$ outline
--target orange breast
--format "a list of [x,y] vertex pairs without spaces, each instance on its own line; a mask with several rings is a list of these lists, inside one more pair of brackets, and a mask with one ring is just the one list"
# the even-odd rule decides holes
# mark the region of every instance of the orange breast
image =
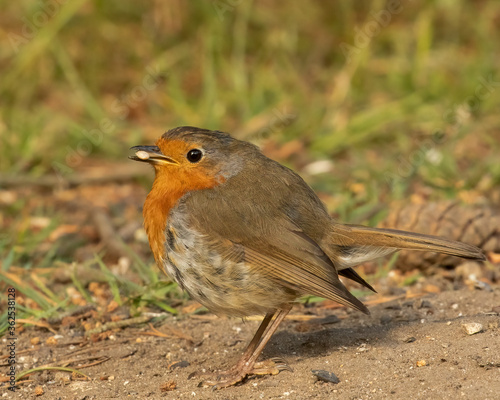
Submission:
[[168,216],[171,210],[187,192],[199,190],[210,189],[220,184],[225,180],[216,177],[207,170],[198,166],[195,168],[187,168],[175,165],[170,165],[166,166],[155,166],[156,174],[152,189],[145,202],[143,211],[144,223],[150,245],[157,263],[165,256],[165,230]]

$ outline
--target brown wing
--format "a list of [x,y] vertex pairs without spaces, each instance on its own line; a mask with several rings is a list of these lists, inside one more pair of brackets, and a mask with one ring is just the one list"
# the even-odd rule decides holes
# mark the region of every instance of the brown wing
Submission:
[[242,224],[235,224],[230,237],[223,237],[213,230],[217,227],[213,224],[207,225],[203,223],[204,219],[191,218],[195,229],[211,238],[209,246],[216,250],[225,257],[236,257],[238,261],[243,260],[252,267],[254,273],[273,279],[278,284],[291,289],[301,294],[311,294],[330,299],[368,314],[368,309],[355,297],[348,291],[339,279],[336,269],[332,262],[315,242],[289,221],[280,221],[280,227],[271,224],[274,228],[271,232],[258,238],[254,237],[242,240]]
[[329,299],[361,311],[365,313],[369,313],[367,307],[348,291],[339,279],[337,273],[328,275],[325,273],[333,268],[333,266],[324,267],[317,265],[313,265],[277,249],[273,249],[272,255],[266,254],[266,251],[252,249],[245,247],[245,261],[250,264],[261,273],[271,277],[284,286],[288,287],[302,293],[306,293],[315,295]]

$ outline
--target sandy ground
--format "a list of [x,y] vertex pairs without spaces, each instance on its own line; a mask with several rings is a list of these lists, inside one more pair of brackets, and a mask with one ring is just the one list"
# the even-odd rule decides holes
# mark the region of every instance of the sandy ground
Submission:
[[[18,350],[34,349],[18,357],[22,370],[60,360],[81,359],[83,364],[108,356],[107,362],[81,370],[92,380],[78,380],[63,372],[49,371],[32,375],[30,383],[23,383],[15,393],[9,392],[2,385],[0,395],[4,398],[76,399],[80,400],[103,399],[372,399],[500,399],[500,286],[491,291],[467,290],[450,291],[409,300],[401,299],[373,306],[369,316],[343,309],[329,310],[322,306],[295,306],[291,317],[284,322],[264,351],[262,358],[283,357],[295,372],[284,371],[275,376],[251,377],[241,385],[216,391],[198,386],[201,380],[199,374],[229,367],[237,358],[257,328],[259,322],[217,318],[211,316],[170,318],[157,327],[161,331],[168,332],[166,325],[193,337],[194,343],[178,337],[164,338],[142,334],[150,327],[124,329],[114,332],[111,338],[95,343],[77,344],[82,338],[82,331],[62,330],[57,345],[48,345],[45,340],[53,334],[40,328],[26,328],[18,343]],[[320,381],[310,370],[323,370],[334,373],[341,381],[337,384]],[[462,324],[481,323],[484,331],[468,336]],[[30,342],[33,337],[39,337],[42,341],[34,347]],[[43,394],[36,396],[36,387]]]

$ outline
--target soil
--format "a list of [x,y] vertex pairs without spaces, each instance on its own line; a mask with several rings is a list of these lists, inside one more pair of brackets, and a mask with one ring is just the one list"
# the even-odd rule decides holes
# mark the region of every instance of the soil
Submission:
[[[142,233],[140,209],[145,196],[145,189],[137,185],[111,185],[83,186],[60,192],[12,192],[14,197],[31,199],[23,215],[37,215],[35,211],[44,203],[49,211],[54,207],[64,213],[64,222],[26,258],[35,264],[55,245],[60,259],[74,260],[77,279],[92,295],[95,304],[88,304],[72,286],[71,265],[60,261],[49,272],[37,271],[52,292],[70,295],[74,306],[98,308],[83,315],[68,317],[52,333],[42,326],[18,325],[16,351],[17,373],[48,365],[70,367],[86,374],[87,378],[56,370],[36,371],[20,382],[15,393],[7,391],[7,336],[0,338],[0,398],[89,400],[96,399],[419,399],[500,399],[500,284],[498,251],[489,254],[490,264],[465,263],[453,269],[440,268],[429,276],[396,270],[380,273],[379,268],[385,264],[368,264],[356,268],[381,294],[363,299],[372,313],[368,316],[328,302],[296,305],[266,347],[260,359],[282,357],[294,371],[284,371],[274,376],[250,377],[239,385],[221,390],[199,387],[203,374],[229,368],[234,364],[257,329],[260,321],[219,318],[211,314],[193,314],[181,307],[181,316],[152,321],[157,329],[168,337],[146,335],[154,330],[145,323],[100,333],[86,340],[85,330],[112,321],[122,321],[130,317],[130,309],[110,308],[113,299],[107,277],[98,268],[83,267],[106,249],[106,265],[124,280],[140,285],[142,281],[117,261],[128,255],[114,238],[122,239],[141,259],[152,261],[149,246]],[[337,375],[339,383],[323,382],[313,372],[320,370]],[[12,267],[9,271],[21,281],[31,279],[31,271]],[[472,335],[465,333],[463,324],[480,323],[482,331]],[[39,310],[28,297],[18,305]],[[140,312],[159,312],[159,308],[150,307]],[[180,295],[170,299],[181,305]],[[351,281],[348,289],[359,290]],[[5,218],[4,223],[14,224],[12,219]]]
[[[49,345],[45,340],[54,335],[42,328],[26,328],[19,336],[17,351],[28,349],[32,351],[18,355],[21,371],[59,360],[81,359],[82,364],[90,362],[88,357],[109,357],[106,362],[80,370],[91,380],[81,380],[64,372],[48,371],[31,375],[31,382],[24,383],[13,393],[0,386],[1,394],[7,398],[24,399],[33,398],[56,399],[261,399],[493,399],[500,399],[500,286],[494,286],[489,290],[464,289],[427,295],[414,299],[397,299],[370,307],[371,316],[344,309],[328,309],[324,303],[309,306],[297,305],[268,344],[261,358],[281,357],[293,368],[294,372],[284,371],[274,376],[251,377],[241,384],[221,390],[199,387],[201,373],[230,367],[237,359],[256,330],[259,322],[214,317],[210,314],[167,319],[156,327],[163,332],[172,332],[169,328],[175,328],[177,336],[167,338],[144,335],[151,327],[129,328],[114,331],[110,337],[94,343],[82,341],[82,332],[61,328],[56,344]],[[311,370],[324,370],[337,376],[341,381],[337,384],[319,380]],[[463,324],[478,323],[483,327],[481,332],[471,335],[465,332]],[[189,334],[195,342],[180,338]],[[40,344],[30,344],[38,336]]]

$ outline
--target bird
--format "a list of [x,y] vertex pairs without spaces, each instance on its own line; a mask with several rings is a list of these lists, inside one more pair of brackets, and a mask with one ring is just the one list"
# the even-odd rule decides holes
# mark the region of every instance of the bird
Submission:
[[339,276],[345,277],[375,291],[353,268],[358,264],[405,249],[437,252],[474,260],[485,260],[484,252],[475,246],[441,237],[396,230],[344,224],[335,220],[310,186],[295,172],[264,155],[256,145],[234,138],[228,133],[187,126],[181,126],[167,131],[152,145],[131,147],[135,152],[131,159],[149,164],[154,168],[155,178],[143,207],[144,228],[157,266],[193,298],[215,314],[233,317],[264,316],[260,326],[236,364],[227,371],[217,373],[200,384],[218,389],[238,384],[253,375],[275,374],[291,368],[280,358],[257,362],[260,354],[298,298],[304,295],[313,295],[325,298],[368,314],[368,308],[346,289]]

